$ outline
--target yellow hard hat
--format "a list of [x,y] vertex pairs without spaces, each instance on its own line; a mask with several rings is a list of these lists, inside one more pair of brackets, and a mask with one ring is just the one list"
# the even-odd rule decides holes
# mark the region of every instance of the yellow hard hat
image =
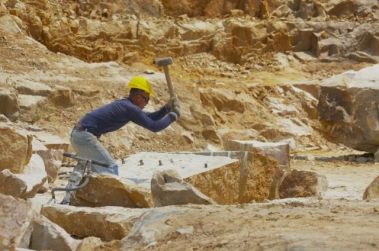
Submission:
[[128,88],[131,89],[133,88],[142,90],[148,93],[150,97],[151,96],[155,96],[155,94],[150,83],[149,82],[145,77],[139,76],[134,76],[130,81],[128,84]]

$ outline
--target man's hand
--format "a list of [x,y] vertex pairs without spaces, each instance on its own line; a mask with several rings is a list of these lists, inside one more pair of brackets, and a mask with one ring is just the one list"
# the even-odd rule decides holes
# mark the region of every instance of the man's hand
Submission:
[[170,111],[171,112],[173,112],[175,108],[176,109],[180,111],[180,104],[177,98],[178,97],[173,97],[172,99],[171,97],[167,104]]
[[174,106],[172,110],[172,112],[176,113],[177,117],[179,118],[181,115],[181,111],[180,106]]

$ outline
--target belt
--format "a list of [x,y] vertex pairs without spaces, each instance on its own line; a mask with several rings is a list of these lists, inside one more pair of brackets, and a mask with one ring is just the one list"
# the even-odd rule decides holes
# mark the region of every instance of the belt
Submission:
[[73,128],[74,129],[78,131],[86,131],[92,134],[98,138],[100,137],[97,135],[89,129],[81,125],[79,121],[78,123],[75,124]]

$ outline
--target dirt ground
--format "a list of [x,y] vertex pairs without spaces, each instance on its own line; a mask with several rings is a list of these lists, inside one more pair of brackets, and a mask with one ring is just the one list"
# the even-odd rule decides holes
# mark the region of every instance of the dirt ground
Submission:
[[190,234],[180,234],[178,230],[172,232],[153,246],[139,248],[151,250],[193,250],[379,250],[379,233],[377,232],[379,208],[379,201],[363,201],[362,196],[366,187],[379,173],[379,165],[372,163],[359,164],[350,162],[340,161],[333,162],[293,160],[290,165],[295,169],[313,171],[325,175],[328,180],[328,190],[323,198],[308,198],[286,199],[263,203],[257,203],[234,206],[193,206],[185,216],[177,217],[170,217],[165,223],[175,229],[185,229],[192,226],[194,231]]

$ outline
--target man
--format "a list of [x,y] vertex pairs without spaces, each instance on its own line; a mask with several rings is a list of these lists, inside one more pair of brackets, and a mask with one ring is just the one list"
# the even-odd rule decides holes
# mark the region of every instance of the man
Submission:
[[[129,94],[128,98],[116,100],[93,111],[86,114],[74,127],[72,131],[70,140],[72,145],[78,156],[92,160],[96,160],[108,164],[109,168],[92,164],[92,171],[99,173],[110,173],[118,176],[118,166],[107,150],[102,145],[98,140],[102,134],[114,131],[120,128],[131,121],[151,131],[156,132],[163,130],[180,117],[180,108],[177,99],[170,100],[170,102],[157,111],[152,113],[142,111],[144,107],[149,103],[150,96],[155,96],[151,85],[146,78],[139,76],[134,76],[128,84]],[[80,182],[82,178],[84,169],[84,163],[79,162],[70,176],[68,184],[66,188],[71,188],[77,186]],[[73,192],[67,192],[61,204],[69,204]]]

